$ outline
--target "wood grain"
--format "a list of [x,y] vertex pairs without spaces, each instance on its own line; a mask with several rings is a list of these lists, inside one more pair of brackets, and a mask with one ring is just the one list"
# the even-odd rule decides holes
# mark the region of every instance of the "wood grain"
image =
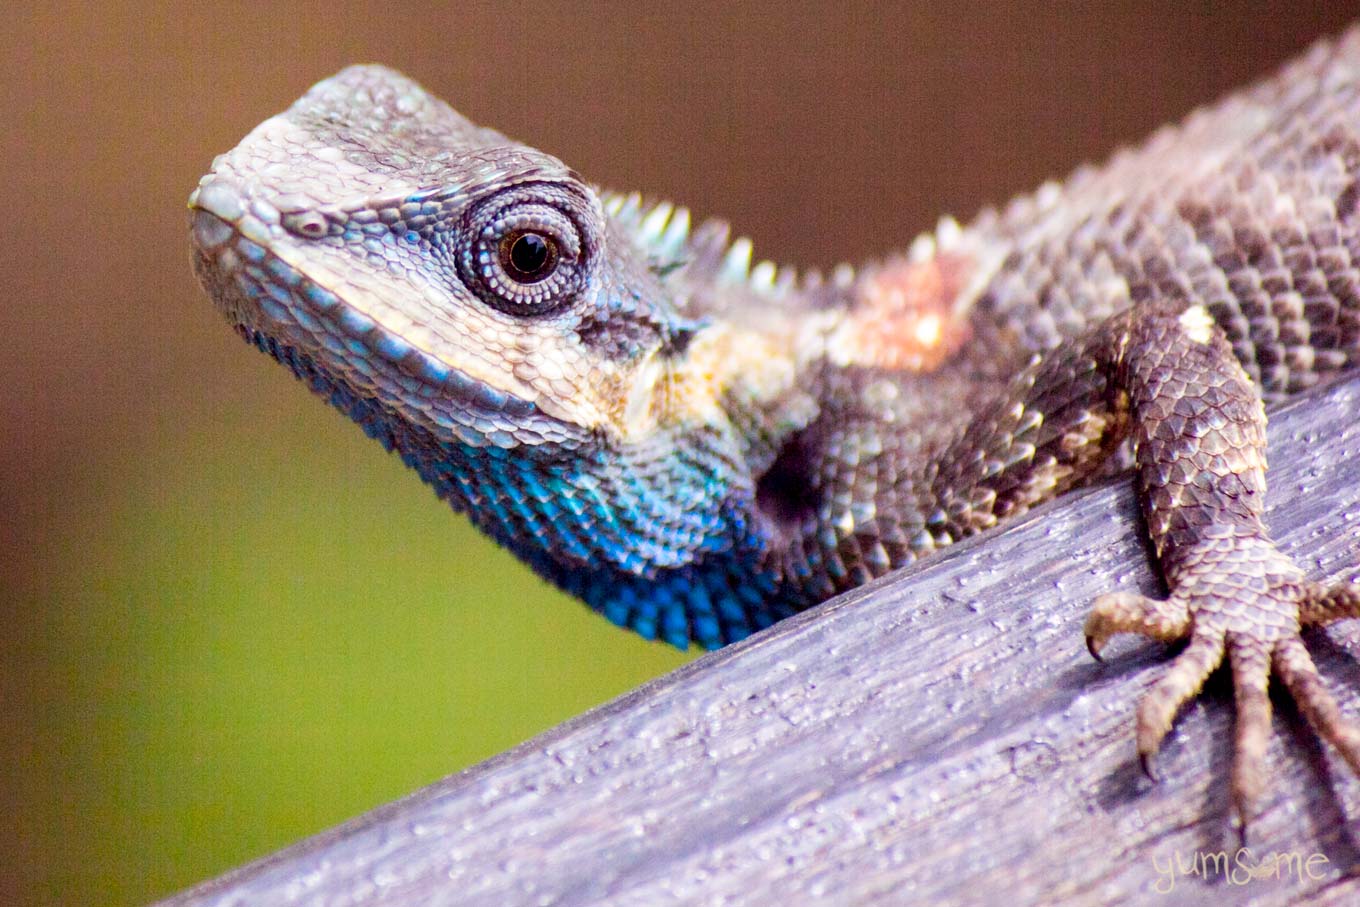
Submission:
[[[1133,702],[1158,674],[1167,650],[1133,639],[1113,644],[1103,665],[1086,653],[1080,630],[1091,598],[1113,588],[1161,594],[1143,542],[1131,482],[1123,478],[1067,496],[1015,522],[717,652],[499,756],[332,830],[163,902],[172,905],[828,904],[1339,904],[1360,902],[1360,847],[1345,818],[1360,809],[1360,784],[1309,733],[1286,699],[1279,695],[1270,757],[1275,775],[1243,862],[1258,864],[1277,852],[1298,855],[1300,862],[1270,878],[1184,876],[1196,856],[1236,850],[1226,797],[1232,709],[1224,676],[1182,716],[1160,760],[1161,783],[1148,782],[1137,767],[1132,740]],[[1270,527],[1314,578],[1353,576],[1360,538],[1360,377],[1305,396],[1271,414]],[[1310,648],[1348,713],[1360,717],[1360,641],[1354,625],[1308,634]]]

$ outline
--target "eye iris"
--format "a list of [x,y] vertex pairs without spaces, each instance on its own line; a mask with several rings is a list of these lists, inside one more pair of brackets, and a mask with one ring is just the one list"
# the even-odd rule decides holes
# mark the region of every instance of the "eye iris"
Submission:
[[507,244],[503,245],[503,259],[515,278],[523,282],[530,282],[544,279],[552,272],[555,258],[554,250],[549,240],[537,233],[528,232],[515,236],[509,237]]
[[451,236],[446,235],[442,248],[454,252],[458,283],[488,305],[511,317],[529,317],[558,312],[572,305],[588,286],[593,258],[589,241],[597,234],[590,204],[568,186],[533,183],[494,192],[462,213]]

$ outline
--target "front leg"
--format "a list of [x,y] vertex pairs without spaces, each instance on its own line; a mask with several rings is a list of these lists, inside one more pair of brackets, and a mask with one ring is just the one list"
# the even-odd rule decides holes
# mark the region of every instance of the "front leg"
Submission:
[[1281,678],[1316,732],[1336,746],[1353,770],[1360,772],[1360,729],[1342,717],[1300,639],[1300,627],[1360,615],[1360,587],[1347,583],[1326,587],[1306,580],[1297,566],[1277,549],[1262,520],[1266,484],[1265,415],[1260,399],[1219,331],[1203,309],[1160,306],[1134,309],[1101,327],[1111,341],[1114,390],[1126,396],[1142,506],[1159,564],[1172,594],[1163,601],[1123,592],[1099,597],[1085,626],[1089,648],[1096,655],[1115,633],[1137,633],[1167,642],[1188,637],[1190,643],[1137,707],[1136,749],[1148,770],[1180,707],[1199,692],[1208,675],[1226,658],[1232,671],[1237,713],[1231,796],[1243,830],[1267,781],[1264,760],[1272,713],[1267,690],[1272,673]]
[[1276,548],[1262,520],[1266,485],[1265,413],[1260,397],[1205,308],[1164,301],[1138,303],[1035,359],[938,448],[926,451],[902,444],[893,430],[910,422],[870,406],[871,392],[836,396],[844,409],[828,409],[785,458],[794,465],[813,464],[813,472],[777,485],[813,490],[788,497],[815,502],[801,528],[784,544],[781,571],[794,590],[813,584],[812,601],[843,590],[1019,514],[1093,477],[1125,441],[1132,441],[1146,524],[1171,595],[1165,602],[1123,592],[1100,597],[1086,625],[1087,643],[1094,655],[1117,633],[1138,633],[1166,642],[1189,638],[1189,644],[1138,707],[1136,742],[1141,761],[1148,769],[1179,708],[1200,691],[1205,680],[1226,658],[1234,676],[1237,713],[1231,797],[1243,829],[1265,785],[1265,750],[1270,728],[1269,679],[1279,676],[1313,727],[1360,773],[1360,730],[1345,719],[1323,686],[1300,637],[1300,628],[1360,615],[1360,585],[1316,585]]

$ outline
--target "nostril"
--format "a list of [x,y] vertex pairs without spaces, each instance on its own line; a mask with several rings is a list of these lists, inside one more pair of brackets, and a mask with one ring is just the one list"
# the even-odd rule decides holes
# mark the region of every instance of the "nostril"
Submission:
[[283,219],[283,224],[285,228],[294,233],[310,239],[318,239],[326,236],[329,232],[329,223],[323,215],[315,211],[306,211],[286,215]]

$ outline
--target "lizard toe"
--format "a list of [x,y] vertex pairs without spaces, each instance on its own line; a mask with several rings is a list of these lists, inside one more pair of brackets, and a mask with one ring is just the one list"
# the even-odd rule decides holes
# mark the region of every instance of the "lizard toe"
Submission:
[[1226,644],[1222,635],[1213,633],[1195,633],[1186,649],[1175,658],[1169,668],[1139,702],[1136,717],[1136,743],[1140,761],[1147,773],[1153,777],[1153,761],[1180,708],[1200,691],[1209,675],[1222,663]]
[[1116,592],[1100,596],[1094,601],[1084,629],[1088,649],[1096,659],[1112,636],[1122,633],[1136,634],[1165,642],[1172,642],[1183,638],[1190,633],[1190,611],[1184,598],[1174,595],[1164,601],[1133,593]]
[[1272,709],[1268,694],[1271,666],[1271,651],[1267,643],[1254,636],[1235,635],[1229,641],[1227,651],[1232,672],[1236,717],[1230,794],[1244,843],[1247,826],[1267,785],[1266,751],[1270,735]]
[[1290,694],[1309,724],[1318,735],[1335,747],[1355,773],[1360,774],[1360,726],[1345,717],[1333,697],[1326,689],[1314,663],[1300,638],[1295,636],[1280,641],[1275,646],[1272,660],[1275,671],[1283,681]]
[[1328,585],[1314,582],[1305,583],[1304,596],[1300,602],[1299,615],[1300,623],[1306,626],[1319,626],[1328,624],[1341,619],[1360,617],[1360,584],[1349,582],[1340,582]]

